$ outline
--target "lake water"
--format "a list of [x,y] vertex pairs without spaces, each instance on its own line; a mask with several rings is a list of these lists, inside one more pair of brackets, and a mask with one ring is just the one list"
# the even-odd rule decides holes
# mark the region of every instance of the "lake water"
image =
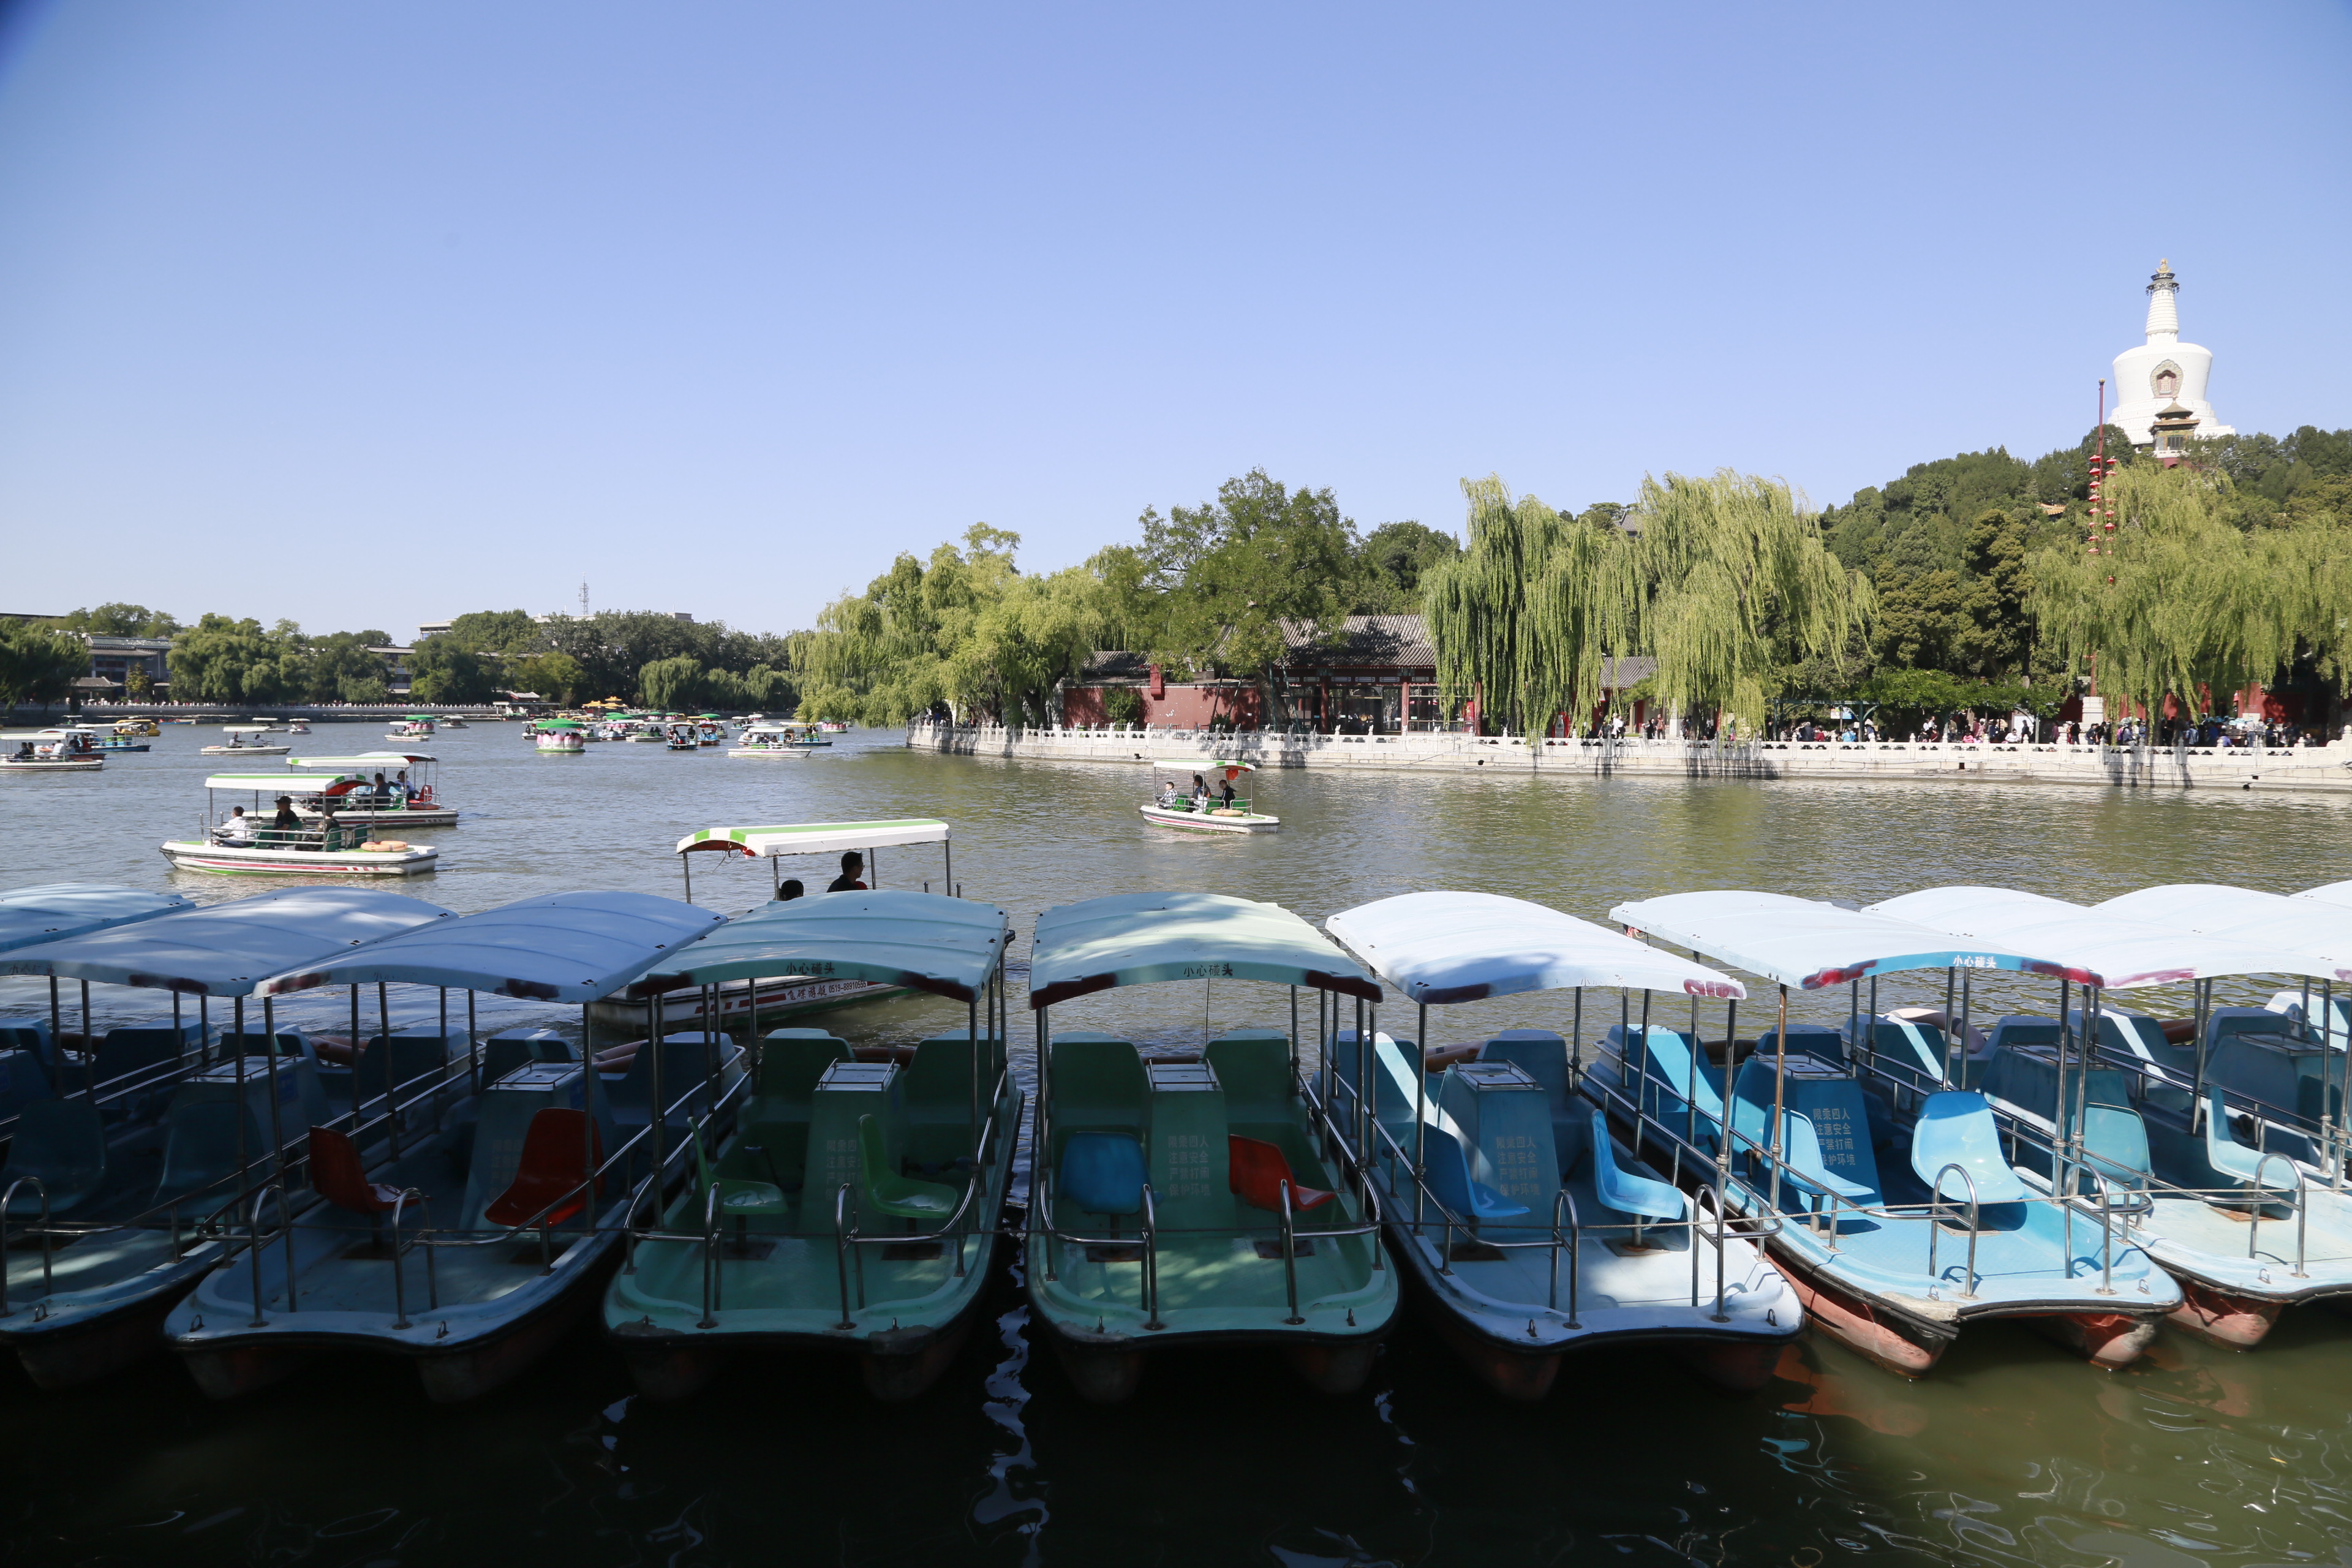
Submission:
[[[0,1368],[0,1552],[11,1563],[427,1563],[1253,1564],[1911,1562],[2158,1564],[2352,1562],[2352,1318],[2294,1310],[2257,1353],[2222,1352],[2168,1332],[2138,1367],[2099,1373],[2020,1326],[1971,1328],[1929,1381],[1907,1384],[1810,1337],[1757,1396],[1721,1395],[1660,1357],[1623,1352],[1570,1365],[1546,1404],[1511,1407],[1485,1394],[1408,1310],[1364,1391],[1340,1399],[1312,1394],[1269,1355],[1168,1357],[1124,1408],[1084,1406],[1030,1339],[1016,1280],[1000,1281],[992,1324],[925,1399],[895,1408],[870,1402],[847,1362],[742,1358],[707,1394],[676,1405],[642,1402],[590,1322],[521,1382],[473,1408],[429,1406],[404,1366],[333,1360],[241,1405],[212,1405],[163,1356],[95,1387],[47,1395]],[[678,892],[677,837],[709,825],[928,816],[953,823],[963,891],[1007,908],[1024,939],[1040,910],[1103,892],[1189,888],[1276,900],[1314,920],[1393,892],[1451,887],[1522,895],[1597,921],[1621,899],[1717,886],[1869,900],[1927,886],[1991,882],[2088,901],[2158,881],[2226,881],[2285,892],[2352,876],[2351,799],[2148,795],[2016,785],[1770,784],[1290,773],[1263,782],[1259,801],[1286,820],[1277,836],[1192,838],[1136,818],[1146,769],[911,756],[881,736],[806,760],[744,760],[606,743],[576,757],[536,756],[511,725],[438,736],[442,794],[467,813],[459,826],[409,835],[442,847],[446,868],[400,889],[463,912],[565,888]],[[154,845],[194,827],[215,731],[171,725],[153,753],[111,758],[101,775],[0,779],[7,887],[72,879],[178,888],[210,900],[274,884],[169,871]],[[1285,993],[1236,984],[1140,987],[1068,1004],[1055,1019],[1177,1044],[1286,1017]],[[902,1041],[963,1022],[960,1005],[915,998],[830,1015],[845,1038]],[[1432,1040],[1469,1039],[1517,1023],[1566,1028],[1567,998],[1486,1002],[1433,1015]],[[766,896],[765,867],[703,863],[697,900],[733,910]],[[885,885],[940,884],[936,849],[884,850]],[[1977,1008],[2050,1010],[2052,987],[1983,981]],[[155,1015],[155,995],[95,987],[97,1023]],[[309,744],[324,754],[384,745],[372,726],[320,726]],[[573,1024],[576,1014],[485,1002],[482,1022]],[[45,982],[5,981],[0,1013],[47,1007]],[[433,994],[394,994],[396,1019],[429,1016]],[[295,1002],[290,1021],[326,1023],[336,1002]],[[1843,997],[1812,996],[1794,1016],[1832,1018]],[[1941,976],[1880,1003],[1941,997]]]

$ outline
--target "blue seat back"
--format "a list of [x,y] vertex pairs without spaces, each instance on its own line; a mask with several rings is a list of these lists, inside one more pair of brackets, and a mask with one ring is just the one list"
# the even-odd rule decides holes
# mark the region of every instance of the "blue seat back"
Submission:
[[1146,1167],[1140,1141],[1129,1133],[1105,1131],[1076,1131],[1066,1136],[1057,1178],[1057,1195],[1061,1204],[1088,1213],[1115,1216],[1139,1213]]
[[1818,1194],[1831,1193],[1853,1202],[1870,1202],[1877,1194],[1872,1190],[1831,1171],[1814,1121],[1798,1110],[1784,1108],[1783,1149],[1786,1178],[1802,1191]]
[[1603,1204],[1621,1214],[1658,1220],[1678,1220],[1685,1215],[1687,1205],[1684,1194],[1667,1184],[1624,1169],[1618,1163],[1603,1114],[1596,1110],[1591,1116],[1590,1144],[1596,1188]]
[[0,1020],[0,1049],[23,1049],[32,1051],[45,1068],[54,1063],[53,1046],[46,1020],[33,1017],[12,1017]]
[[[98,1108],[87,1098],[37,1100],[22,1108],[5,1166],[0,1168],[0,1193],[22,1177],[37,1177],[46,1185],[50,1212],[60,1213],[91,1195],[104,1181],[108,1153],[104,1127]],[[40,1197],[29,1189],[18,1194],[10,1212],[18,1215],[40,1213]]]
[[793,1028],[772,1030],[763,1037],[757,1089],[761,1095],[805,1103],[826,1068],[838,1061],[853,1060],[853,1052],[847,1043],[821,1029]]
[[2082,1134],[2085,1163],[2108,1182],[2124,1184],[2149,1177],[2152,1173],[2150,1151],[2146,1125],[2137,1111],[2126,1106],[2095,1103],[2085,1106],[2082,1119]]
[[1528,1074],[1545,1091],[1552,1118],[1557,1121],[1570,1112],[1570,1100],[1566,1040],[1557,1033],[1533,1029],[1506,1029],[1486,1042],[1481,1050],[1479,1060],[1509,1062]]
[[482,1043],[480,1078],[485,1085],[491,1084],[518,1068],[537,1062],[571,1062],[576,1055],[570,1042],[550,1028],[509,1029],[494,1035]]
[[2262,1152],[2237,1141],[2230,1127],[2223,1089],[2219,1084],[2209,1086],[2205,1136],[2207,1160],[2214,1171],[2223,1177],[2245,1181],[2252,1181],[2263,1162]]
[[[620,1077],[604,1087],[607,1101],[625,1121],[641,1124],[651,1121],[653,1110],[653,1070],[656,1047],[661,1051],[662,1097],[675,1108],[671,1118],[701,1113],[705,1084],[712,1081],[721,1058],[721,1037],[687,1030],[642,1046]],[[698,1097],[681,1107],[678,1102],[691,1092]]]
[[1879,1017],[1866,1020],[1874,1051],[1882,1059],[1916,1071],[1931,1084],[1946,1081],[1948,1043],[1942,1032],[1934,1026],[1904,1019]]
[[[1979,1205],[2024,1201],[2032,1195],[2000,1151],[1998,1126],[1981,1094],[1968,1090],[1945,1090],[1930,1096],[1920,1106],[1912,1141],[1911,1164],[1920,1180],[1934,1189],[1939,1172],[1955,1163],[1967,1173]],[[1948,1177],[1943,1196],[1966,1199],[1970,1187]]]
[[[194,1198],[198,1207],[207,1212],[232,1203],[237,1195],[245,1165],[267,1158],[268,1139],[247,1108],[235,1100],[215,1099],[174,1104],[167,1114],[163,1170],[152,1202],[155,1206]],[[241,1133],[244,1161],[239,1161]]]
[[1236,1130],[1287,1125],[1292,1120],[1293,1094],[1287,1037],[1255,1031],[1231,1035],[1207,1044],[1203,1057],[1222,1089],[1227,1121]]
[[1654,1026],[1649,1033],[1644,1061],[1646,1079],[1643,1103],[1651,1114],[1664,1117],[1678,1131],[1685,1130],[1688,1106],[1695,1101],[1702,1139],[1720,1131],[1723,1113],[1720,1070],[1693,1051],[1688,1035]]
[[[1866,1101],[1858,1080],[1847,1078],[1791,1078],[1788,1084],[1783,1107],[1793,1117],[1804,1120],[1821,1161],[1815,1170],[1846,1185],[1832,1188],[1853,1202],[1874,1206],[1882,1201],[1883,1186],[1875,1161]],[[1801,1163],[1795,1143],[1788,1144],[1792,1162]]]
[[120,1026],[108,1030],[96,1053],[92,1073],[101,1099],[127,1087],[122,1080],[147,1078],[163,1069],[178,1066],[188,1052],[195,1048],[201,1037],[198,1025],[190,1023],[177,1026],[168,1024]]
[[462,1052],[463,1037],[446,1037],[436,1031],[396,1031],[389,1037],[380,1035],[370,1037],[354,1070],[355,1091],[362,1104],[382,1100],[390,1089],[404,1102],[427,1089],[427,1080],[446,1071],[451,1064],[453,1038]]
[[1759,1150],[1769,1145],[1771,1109],[1774,1102],[1774,1061],[1759,1053],[1743,1063],[1734,1083],[1731,1110],[1732,1130],[1738,1140],[1734,1157],[1741,1159],[1757,1158]]
[[[1788,1054],[1792,1057],[1805,1055],[1833,1066],[1846,1066],[1849,1060],[1844,1037],[1836,1026],[1817,1024],[1791,1023],[1788,1030]],[[1779,1035],[1776,1029],[1767,1029],[1760,1032],[1754,1055],[1769,1058],[1777,1053]]]
[[1485,1184],[1474,1181],[1462,1143],[1450,1131],[1433,1124],[1423,1129],[1426,1179],[1431,1193],[1447,1210],[1468,1221],[1517,1217],[1528,1212],[1526,1207],[1507,1201]]
[[50,1098],[53,1093],[47,1067],[33,1050],[22,1048],[0,1049],[0,1119],[14,1117],[26,1103]]

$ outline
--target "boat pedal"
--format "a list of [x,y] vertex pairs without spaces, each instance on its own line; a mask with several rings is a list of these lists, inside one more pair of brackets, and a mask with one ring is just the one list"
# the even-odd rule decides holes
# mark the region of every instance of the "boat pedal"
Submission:
[[[1254,1245],[1258,1258],[1273,1261],[1280,1261],[1284,1256],[1280,1240],[1258,1238]],[[1300,1237],[1294,1240],[1293,1253],[1296,1258],[1312,1257],[1315,1252],[1315,1244],[1310,1238]]]
[[1465,1239],[1454,1241],[1447,1256],[1452,1262],[1481,1261],[1502,1261],[1505,1256],[1502,1248],[1482,1242]]
[[1087,1261],[1097,1263],[1139,1263],[1143,1258],[1143,1248],[1138,1244],[1107,1244],[1103,1245],[1088,1245],[1085,1249]]
[[1631,1258],[1646,1257],[1672,1250],[1667,1247],[1645,1242],[1636,1243],[1629,1239],[1611,1239],[1604,1242],[1609,1250],[1616,1256]]
[[930,1240],[890,1243],[884,1246],[881,1254],[883,1261],[921,1261],[935,1260],[943,1256],[944,1249],[941,1242]]

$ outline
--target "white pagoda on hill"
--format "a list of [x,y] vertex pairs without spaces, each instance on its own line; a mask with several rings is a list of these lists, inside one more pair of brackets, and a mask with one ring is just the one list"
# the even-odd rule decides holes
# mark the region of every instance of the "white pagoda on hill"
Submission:
[[2177,303],[2178,281],[2167,260],[2162,259],[2147,289],[2149,296],[2145,343],[2117,355],[2113,363],[2113,384],[2117,402],[2107,421],[2124,430],[2137,447],[2158,449],[2159,457],[2182,450],[2188,438],[2234,435],[2234,429],[2221,424],[2206,396],[2212,359],[2210,350],[2180,341]]

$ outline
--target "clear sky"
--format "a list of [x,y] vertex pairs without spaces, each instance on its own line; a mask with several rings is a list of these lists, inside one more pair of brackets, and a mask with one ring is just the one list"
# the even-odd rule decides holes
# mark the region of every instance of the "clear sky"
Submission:
[[0,611],[53,612],[109,599],[395,634],[468,608],[597,606],[685,610],[762,631],[805,626],[824,601],[982,520],[1023,534],[1024,564],[1063,566],[1256,465],[1292,485],[1329,486],[1362,528],[1405,517],[1458,529],[1461,478],[1491,472],[1563,507],[1630,497],[1644,472],[1734,468],[1784,477],[1822,504],[1929,458],[1998,445],[2029,458],[2081,437],[2110,357],[2139,341],[2147,277],[2164,255],[2180,274],[2183,336],[2214,349],[2213,403],[2242,431],[2352,426],[2352,11],[2345,5],[1151,6],[199,3],[74,0],[16,13],[0,51]]

